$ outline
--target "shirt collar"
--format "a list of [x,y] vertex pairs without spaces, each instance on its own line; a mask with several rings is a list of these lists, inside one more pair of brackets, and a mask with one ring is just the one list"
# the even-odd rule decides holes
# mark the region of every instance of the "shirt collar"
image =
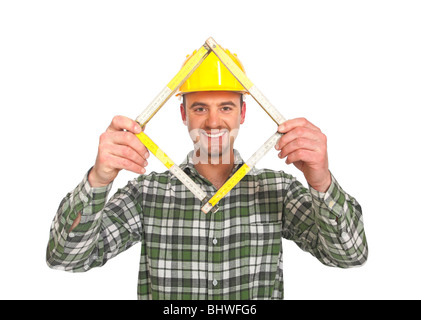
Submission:
[[[184,160],[180,165],[180,169],[184,171],[185,173],[190,174],[201,176],[194,166],[193,157],[193,150],[189,152]],[[245,162],[238,151],[234,148],[234,167],[230,176],[231,177]],[[255,168],[254,167],[250,170],[249,174],[253,174],[255,172]],[[170,172],[172,178],[176,178],[174,174]]]
[[[183,170],[187,169],[194,170],[193,154],[194,150],[190,151],[184,161],[180,164],[180,168]],[[233,150],[234,154],[234,170],[235,170],[241,165],[245,163],[240,154],[236,149]]]

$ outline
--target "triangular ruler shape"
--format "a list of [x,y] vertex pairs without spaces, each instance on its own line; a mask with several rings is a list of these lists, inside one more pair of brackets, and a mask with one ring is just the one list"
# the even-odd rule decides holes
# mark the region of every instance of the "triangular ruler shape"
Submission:
[[[147,107],[135,120],[144,128],[146,124],[158,111],[187,79],[212,51],[233,75],[243,86],[247,91],[266,112],[278,126],[286,120],[270,102],[265,97],[257,88],[224,50],[216,42],[213,38],[209,38],[201,48],[194,53],[190,59]],[[211,198],[181,169],[143,132],[136,135],[141,141],[193,194],[202,201],[202,211],[205,213],[211,212],[216,212],[218,209],[217,203],[236,185],[277,142],[282,134],[278,132],[274,133],[237,171]]]

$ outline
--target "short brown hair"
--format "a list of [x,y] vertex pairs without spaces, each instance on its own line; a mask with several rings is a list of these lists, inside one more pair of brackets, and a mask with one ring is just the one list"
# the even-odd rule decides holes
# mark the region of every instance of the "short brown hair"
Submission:
[[[242,108],[244,99],[243,98],[243,94],[240,94],[240,108]],[[186,99],[184,94],[183,97],[183,106],[186,107],[187,107],[186,103]]]

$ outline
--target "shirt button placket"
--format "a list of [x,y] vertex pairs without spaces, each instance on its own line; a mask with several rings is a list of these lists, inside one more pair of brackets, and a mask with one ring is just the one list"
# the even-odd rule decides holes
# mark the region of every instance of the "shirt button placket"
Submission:
[[220,267],[221,261],[219,241],[221,223],[218,219],[220,214],[220,211],[212,214],[210,221],[209,231],[208,262],[208,268],[209,291],[208,293],[210,298],[220,298],[220,280],[221,272]]
[[[213,253],[214,255],[214,246],[212,242],[212,239],[214,239],[214,221],[212,216],[209,222],[209,223],[208,246],[207,244],[208,256],[207,266],[208,268],[208,293],[209,299],[212,299],[214,292],[214,288],[213,281],[215,281],[214,274]],[[210,214],[214,214],[212,213],[207,213]]]
[[[212,241],[213,247],[215,247],[217,245],[218,241],[216,238],[213,238]],[[218,284],[218,280],[214,278],[212,282],[213,287],[216,287]],[[215,248],[212,249],[215,250]]]

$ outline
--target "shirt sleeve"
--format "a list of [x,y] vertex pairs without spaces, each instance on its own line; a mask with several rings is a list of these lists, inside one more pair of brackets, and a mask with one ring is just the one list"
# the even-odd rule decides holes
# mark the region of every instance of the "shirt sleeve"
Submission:
[[355,198],[346,193],[332,175],[332,182],[329,188],[325,193],[319,192],[311,187],[305,188],[296,179],[292,179],[286,195],[283,216],[283,236],[294,241],[302,249],[309,252],[326,265],[344,268],[362,265],[366,262],[368,255],[368,248],[363,223],[361,207]]
[[[98,188],[91,188],[88,179],[89,170],[79,185],[63,199],[53,220],[50,230],[50,236],[47,248],[47,265],[54,269],[75,272],[81,272],[104,265],[107,260],[127,249],[140,240],[140,223],[137,209],[133,204],[133,193],[135,181],[129,183],[125,188],[119,190],[108,203],[107,198],[112,186],[111,184],[107,186]],[[82,215],[79,223],[73,230],[69,231],[79,213]]]

